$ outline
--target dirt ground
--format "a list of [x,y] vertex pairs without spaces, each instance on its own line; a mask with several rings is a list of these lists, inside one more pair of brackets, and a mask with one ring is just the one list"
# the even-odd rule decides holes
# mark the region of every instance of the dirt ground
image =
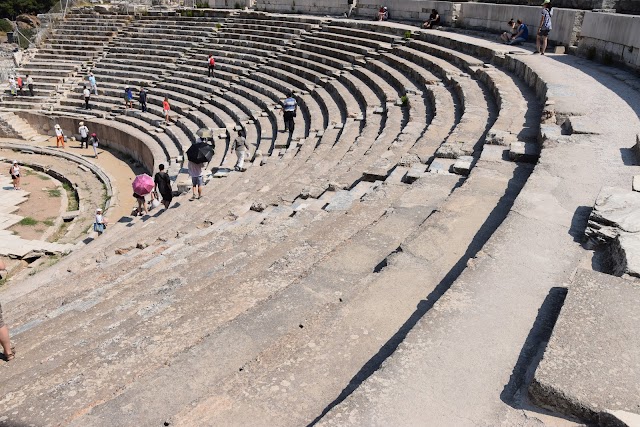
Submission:
[[[98,150],[98,159],[94,158],[93,147],[80,149],[80,141],[68,141],[66,144],[66,150],[77,155],[80,155],[87,160],[100,166],[110,177],[112,186],[117,194],[117,198],[105,215],[111,223],[117,222],[122,216],[130,216],[131,212],[136,205],[135,199],[132,196],[132,189],[131,184],[136,175],[144,172],[143,167],[137,166],[135,162],[116,151],[99,147]],[[51,137],[45,142],[37,145],[52,147],[56,147],[55,137]]]
[[[21,188],[30,193],[28,200],[19,205],[19,209],[13,213],[24,217],[23,224],[19,223],[9,228],[23,238],[30,240],[36,240],[40,239],[49,227],[53,226],[56,219],[60,216],[61,210],[66,210],[66,200],[64,196],[65,190],[60,182],[43,173],[38,172],[23,166],[21,169]],[[32,224],[27,223],[31,219]]]

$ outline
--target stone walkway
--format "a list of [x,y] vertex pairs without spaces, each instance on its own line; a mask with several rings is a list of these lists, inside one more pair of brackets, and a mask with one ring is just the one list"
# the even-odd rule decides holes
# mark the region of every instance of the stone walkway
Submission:
[[25,240],[9,231],[7,229],[20,221],[23,217],[11,213],[17,210],[19,204],[27,200],[29,193],[23,190],[14,190],[10,176],[0,175],[0,190],[2,194],[0,197],[0,256],[5,256],[21,258],[33,251],[43,252],[48,254],[65,253],[72,250],[74,245],[53,243],[39,240]]

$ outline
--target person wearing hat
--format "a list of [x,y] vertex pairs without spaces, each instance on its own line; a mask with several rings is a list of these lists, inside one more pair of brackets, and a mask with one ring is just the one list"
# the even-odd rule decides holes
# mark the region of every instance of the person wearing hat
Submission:
[[101,235],[105,230],[107,226],[107,220],[103,215],[102,209],[97,207],[96,211],[94,225],[94,231],[98,233],[98,235]]
[[85,126],[84,122],[81,121],[79,124],[79,129],[78,129],[81,139],[80,138],[81,146],[80,148],[83,148],[83,144],[85,148],[88,148],[89,129]]
[[17,160],[13,160],[12,165],[10,168],[9,172],[12,179],[13,185],[15,190],[20,190],[20,167]]
[[552,29],[551,19],[552,13],[552,8],[550,0],[544,0],[542,6],[541,17],[538,31],[536,39],[536,52],[533,54],[539,54],[544,55],[547,45],[547,39],[549,34]]
[[96,80],[94,75],[90,72],[88,75],[88,80],[90,84],[91,91],[97,96],[98,94],[97,85]]
[[132,106],[133,94],[129,86],[127,84],[125,87],[125,92],[124,96],[125,100],[125,104],[126,108],[133,108]]
[[59,148],[61,144],[63,149],[67,147],[65,147],[64,139],[64,135],[59,124],[56,124],[55,127],[56,140],[56,144],[57,148]]
[[10,92],[11,96],[16,96],[17,94],[17,82],[14,76],[12,74],[9,78]]
[[91,144],[93,148],[94,152],[94,158],[96,158],[98,157],[98,153],[97,149],[99,144],[99,140],[96,133],[95,132],[91,134],[90,141],[89,141]]

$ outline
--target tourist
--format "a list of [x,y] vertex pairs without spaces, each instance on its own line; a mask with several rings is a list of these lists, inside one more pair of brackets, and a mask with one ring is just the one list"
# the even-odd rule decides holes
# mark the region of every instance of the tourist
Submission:
[[147,93],[144,87],[141,87],[139,93],[139,101],[141,109],[143,113],[147,111]]
[[89,130],[87,126],[85,126],[84,122],[81,121],[79,124],[79,128],[78,131],[80,135],[81,148],[83,148],[83,144],[85,148],[88,148],[89,142],[88,144],[89,136]]
[[125,105],[127,109],[132,107],[133,94],[129,86],[127,84],[125,87],[124,100],[125,98]]
[[30,96],[34,97],[34,82],[31,76],[27,74],[26,76],[26,80],[27,86],[29,90],[30,94]]
[[95,76],[90,72],[88,75],[88,80],[90,84],[90,88],[93,92],[97,97],[98,93],[97,86]]
[[134,192],[133,196],[136,200],[137,201],[136,216],[142,216],[144,211],[144,214],[148,214],[148,209],[146,205],[145,197],[144,195],[140,195]]
[[89,141],[91,144],[93,148],[94,154],[94,158],[97,158],[98,156],[98,150],[99,140],[96,133],[95,132],[91,134],[91,137]]
[[64,134],[59,124],[56,124],[54,128],[56,136],[56,147],[59,148],[61,144],[63,150],[65,147]]
[[15,97],[17,94],[17,83],[15,78],[12,74],[9,78],[10,94]]
[[511,40],[513,35],[517,34],[518,31],[516,23],[512,17],[507,23],[507,24],[509,28],[509,32],[503,32],[500,36],[500,40],[505,43],[507,43]]
[[18,76],[16,80],[18,88],[19,94],[21,97],[23,94],[23,89],[24,83],[22,77]]
[[9,172],[11,177],[14,189],[15,190],[20,190],[20,167],[17,160],[13,160],[12,165],[10,168]]
[[[192,181],[192,189],[193,195],[190,200],[200,199],[202,197],[203,175],[203,170],[205,167],[205,163],[195,163],[189,160],[188,163],[188,171]],[[196,188],[197,190],[197,198],[196,195]]]
[[215,58],[212,56],[214,55],[209,55],[208,62],[208,77],[216,77],[214,76],[215,66]]
[[243,172],[247,170],[244,167],[244,161],[249,149],[249,147],[244,136],[244,130],[240,129],[236,138],[235,138],[231,147],[231,154],[235,149],[237,157],[237,161],[234,170]]
[[173,191],[171,185],[171,181],[169,176],[167,172],[165,172],[165,168],[164,164],[159,164],[159,172],[155,174],[154,179],[155,187],[154,192],[159,193],[162,198],[162,202],[165,208],[168,209],[173,197]]
[[169,124],[170,118],[169,113],[170,115],[170,105],[167,97],[165,97],[163,101],[163,111],[165,118],[165,122],[168,126]]
[[85,102],[85,110],[90,110],[91,108],[89,103],[90,101],[90,97],[91,93],[89,89],[88,89],[86,85],[84,85],[83,88],[83,94]]
[[542,6],[541,17],[538,32],[536,38],[536,52],[533,54],[539,54],[544,55],[547,45],[547,39],[549,34],[552,29],[551,18],[552,14],[553,14],[551,5],[550,0],[544,0]]
[[356,6],[356,0],[347,0],[348,9],[345,15],[345,17],[350,18],[351,14],[352,14],[354,9]]
[[379,21],[385,21],[389,19],[389,12],[387,7],[385,6],[381,6],[378,12],[377,19]]
[[296,117],[297,109],[297,102],[293,96],[293,92],[290,90],[283,104],[283,112],[285,131],[289,131],[290,137],[293,133],[295,124],[294,119]]
[[[4,322],[2,314],[2,307],[0,304],[0,343],[3,347],[4,357],[6,362],[12,361],[15,357],[15,347],[11,344],[9,332],[8,328]],[[1,259],[0,261],[2,269],[5,269],[4,264]]]
[[108,223],[107,219],[103,216],[103,213],[101,208],[97,208],[96,211],[94,225],[94,231],[97,232],[98,236],[99,236],[104,232],[107,227]]
[[440,17],[436,9],[432,9],[432,11],[428,20],[423,24],[423,28],[427,29],[431,29],[435,26],[440,24]]
[[517,33],[511,36],[511,40],[507,43],[510,45],[518,45],[523,43],[527,41],[529,36],[528,27],[523,23],[521,19],[517,19]]

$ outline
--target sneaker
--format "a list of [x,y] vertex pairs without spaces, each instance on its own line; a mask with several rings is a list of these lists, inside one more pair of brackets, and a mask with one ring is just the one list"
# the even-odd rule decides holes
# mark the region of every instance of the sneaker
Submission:
[[536,54],[540,54],[540,52],[538,51],[533,51],[535,52],[531,53],[535,55]]

